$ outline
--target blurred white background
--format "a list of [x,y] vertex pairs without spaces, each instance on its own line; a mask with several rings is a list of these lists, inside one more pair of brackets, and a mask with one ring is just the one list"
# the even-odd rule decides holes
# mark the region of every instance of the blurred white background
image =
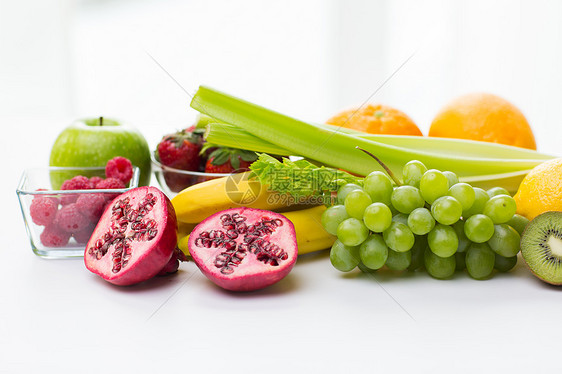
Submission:
[[[22,2],[0,0],[0,117],[11,119],[2,125],[26,122],[23,127],[31,132],[40,130],[45,143],[51,144],[58,132],[74,118],[90,115],[115,116],[127,120],[140,128],[151,144],[155,144],[163,133],[182,127],[196,115],[189,107],[189,98],[147,55],[152,55],[191,93],[200,84],[207,84],[304,119],[322,121],[341,109],[362,103],[413,53],[412,59],[370,100],[395,106],[409,114],[426,134],[432,118],[441,106],[457,95],[474,91],[487,91],[503,96],[520,107],[532,125],[541,151],[556,154],[562,134],[558,110],[562,96],[562,1],[378,1],[298,0],[267,2],[255,0],[232,1],[120,0],[30,0]],[[34,164],[47,164],[42,158]]]

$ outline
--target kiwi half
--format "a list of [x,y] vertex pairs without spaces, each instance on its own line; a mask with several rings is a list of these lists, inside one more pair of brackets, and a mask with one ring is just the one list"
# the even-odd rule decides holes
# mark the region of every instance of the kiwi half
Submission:
[[556,285],[562,285],[562,212],[546,212],[536,217],[528,224],[523,233],[521,239],[521,251],[523,258],[530,269],[538,278],[548,283]]

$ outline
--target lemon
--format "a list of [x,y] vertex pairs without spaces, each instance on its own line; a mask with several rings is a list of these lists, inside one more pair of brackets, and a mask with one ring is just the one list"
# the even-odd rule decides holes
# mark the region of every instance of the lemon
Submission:
[[562,211],[562,158],[558,158],[543,163],[534,168],[522,181],[514,198],[517,204],[517,213],[531,220],[538,215],[544,212],[551,211]]

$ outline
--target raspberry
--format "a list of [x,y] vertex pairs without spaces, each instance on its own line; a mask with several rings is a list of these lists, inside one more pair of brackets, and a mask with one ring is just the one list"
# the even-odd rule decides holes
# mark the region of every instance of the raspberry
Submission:
[[131,161],[126,158],[122,157],[115,157],[107,162],[105,169],[106,177],[109,178],[115,178],[121,180],[125,185],[131,180],[133,173],[133,167]]
[[[78,190],[89,189],[91,188],[89,178],[82,176],[76,176],[71,179],[64,181],[61,187],[61,190]],[[77,200],[78,194],[69,194],[61,196],[61,205],[67,205],[73,203]]]
[[[60,200],[57,196],[53,195],[38,195],[40,196],[36,196],[34,199],[39,197],[44,198],[42,197],[50,199],[58,205],[59,203],[60,205]],[[47,189],[38,189],[35,191],[47,191]]]
[[87,177],[78,175],[62,183],[61,190],[77,190],[90,189],[90,185],[89,180]]
[[95,225],[89,225],[84,228],[84,229],[80,231],[75,233],[72,235],[78,244],[85,244],[88,242],[95,227]]
[[30,215],[34,223],[38,225],[46,226],[50,224],[55,218],[58,208],[58,202],[54,199],[49,197],[43,196],[36,196],[33,200],[30,207]]
[[98,176],[94,176],[89,179],[90,188],[93,189],[94,189],[97,184],[103,180],[104,179]]
[[97,223],[103,212],[106,200],[103,194],[99,193],[89,193],[80,195],[76,201],[76,206],[79,212],[93,223]]
[[103,180],[96,185],[96,189],[120,189],[125,188],[125,184],[119,179],[110,177],[104,180]]
[[79,212],[76,203],[73,203],[68,205],[63,206],[56,214],[55,223],[63,230],[69,233],[73,233],[78,232],[85,228],[89,224],[89,220]]
[[41,243],[45,246],[50,247],[59,247],[63,246],[67,244],[70,237],[70,234],[64,231],[56,225],[51,225],[46,227],[43,231],[40,236]]

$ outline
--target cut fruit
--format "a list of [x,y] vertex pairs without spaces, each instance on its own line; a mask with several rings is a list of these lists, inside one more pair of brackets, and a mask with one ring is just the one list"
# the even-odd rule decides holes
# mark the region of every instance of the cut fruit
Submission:
[[189,237],[189,251],[194,261],[205,276],[222,288],[233,291],[251,291],[261,289],[280,281],[292,270],[297,258],[297,243],[293,224],[283,215],[269,211],[249,208],[236,208],[226,210],[213,214],[196,226]]
[[537,277],[545,282],[555,285],[562,285],[562,212],[546,212],[539,215],[529,223],[523,233],[521,240],[521,250],[523,258],[529,268]]

